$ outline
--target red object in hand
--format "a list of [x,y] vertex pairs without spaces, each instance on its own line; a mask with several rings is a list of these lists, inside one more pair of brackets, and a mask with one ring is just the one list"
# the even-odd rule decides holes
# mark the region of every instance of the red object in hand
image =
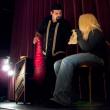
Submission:
[[34,53],[35,51],[34,56],[34,78],[38,83],[42,84],[44,80],[45,76],[45,72],[46,74],[45,69],[44,57],[42,51],[42,42],[40,38],[35,45],[35,49]]

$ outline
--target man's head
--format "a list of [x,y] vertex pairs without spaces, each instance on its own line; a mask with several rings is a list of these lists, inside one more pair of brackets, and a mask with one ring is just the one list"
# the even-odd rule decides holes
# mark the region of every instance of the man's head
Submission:
[[56,3],[52,5],[50,13],[52,17],[52,21],[55,22],[56,22],[60,19],[62,18],[62,8],[61,4]]

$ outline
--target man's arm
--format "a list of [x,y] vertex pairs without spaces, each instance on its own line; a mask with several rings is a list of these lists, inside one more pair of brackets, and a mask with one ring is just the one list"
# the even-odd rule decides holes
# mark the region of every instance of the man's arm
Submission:
[[44,18],[44,20],[38,28],[35,33],[35,36],[33,40],[33,44],[36,44],[38,40],[39,42],[40,38],[41,37],[44,35],[46,26],[46,20]]

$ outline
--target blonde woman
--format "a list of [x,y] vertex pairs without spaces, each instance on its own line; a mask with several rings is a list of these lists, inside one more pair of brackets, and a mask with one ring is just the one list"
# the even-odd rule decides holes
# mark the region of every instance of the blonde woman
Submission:
[[53,103],[56,103],[65,106],[71,106],[73,102],[77,99],[75,92],[72,91],[72,85],[71,83],[74,76],[75,69],[77,68],[80,63],[89,62],[91,62],[96,63],[100,65],[104,65],[105,50],[105,41],[103,36],[102,31],[98,22],[96,18],[93,14],[87,13],[89,14],[82,14],[79,18],[79,29],[78,29],[74,31],[73,30],[73,34],[70,39],[69,44],[74,44],[74,39],[72,42],[72,37],[78,40],[77,41],[77,42],[75,41],[80,47],[82,51],[82,53],[78,53],[73,55],[68,56],[56,62],[55,61],[54,68],[56,75],[56,83],[54,93],[52,98],[51,99]]

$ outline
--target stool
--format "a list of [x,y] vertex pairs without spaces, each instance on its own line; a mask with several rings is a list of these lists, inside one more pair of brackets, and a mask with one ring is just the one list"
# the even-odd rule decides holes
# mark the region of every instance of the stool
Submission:
[[[91,82],[92,68],[95,66],[93,65],[97,66],[95,65],[99,66],[100,66],[100,65],[92,63],[83,63],[85,64],[80,64],[79,67],[82,68],[88,68],[89,70],[88,79],[89,93],[89,101],[91,105],[92,101],[92,82],[91,84],[92,80]],[[103,76],[104,90],[104,98],[106,102],[107,97],[106,84],[105,76],[105,72],[103,70],[103,74],[102,78]],[[82,98],[81,85],[81,79],[79,74],[79,80],[78,78],[79,82],[79,88],[80,96],[80,100]],[[102,67],[102,66],[101,65],[101,67]]]

